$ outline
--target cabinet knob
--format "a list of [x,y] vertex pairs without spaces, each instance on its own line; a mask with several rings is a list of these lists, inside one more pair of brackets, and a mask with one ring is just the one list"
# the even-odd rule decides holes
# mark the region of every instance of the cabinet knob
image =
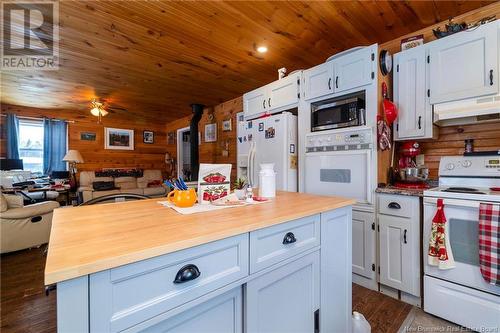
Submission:
[[282,243],[286,245],[287,244],[291,244],[296,242],[296,240],[295,236],[292,232],[288,232],[284,237],[283,241]]
[[197,266],[193,264],[189,264],[184,266],[177,272],[177,273],[173,282],[174,283],[178,284],[186,282],[193,280],[197,278],[201,275],[201,273]]
[[399,203],[395,202],[392,202],[388,204],[388,208],[395,209],[401,209],[401,207]]

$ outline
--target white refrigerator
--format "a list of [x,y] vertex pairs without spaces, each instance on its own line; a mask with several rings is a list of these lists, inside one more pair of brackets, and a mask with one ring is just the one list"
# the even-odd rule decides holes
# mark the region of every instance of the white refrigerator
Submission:
[[297,191],[298,176],[297,133],[297,116],[288,112],[284,112],[279,114],[247,121],[238,121],[237,136],[237,171],[238,177],[245,178],[252,187],[258,187],[259,178],[260,164],[269,163],[274,163],[274,169],[276,173],[276,189],[286,191]]

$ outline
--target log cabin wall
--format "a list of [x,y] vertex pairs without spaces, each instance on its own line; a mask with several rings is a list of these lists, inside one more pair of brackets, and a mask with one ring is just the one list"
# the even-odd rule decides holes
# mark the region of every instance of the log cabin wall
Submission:
[[[430,170],[430,179],[438,179],[438,169],[440,158],[443,156],[462,155],[464,151],[464,140],[469,139],[474,139],[474,145],[475,151],[484,151],[496,149],[500,149],[500,123],[476,124],[460,126],[442,127],[439,130],[439,136],[437,140],[432,140],[420,141],[423,153],[425,156],[425,164]],[[401,40],[410,36],[423,35],[425,44],[435,39],[431,30],[439,27],[444,28],[444,24],[448,21],[444,21],[382,44],[379,47],[379,51],[386,49],[392,54],[400,52],[401,48],[400,44]],[[454,18],[454,22],[459,23],[463,22],[470,23],[488,16],[496,15],[497,19],[500,19],[500,5],[497,4],[474,10]],[[378,183],[387,183],[387,174],[391,159],[391,154],[389,150],[384,151],[378,151]],[[385,77],[379,72],[378,80],[380,89],[382,82],[386,82],[389,89],[389,95],[392,100],[392,73]],[[379,114],[382,115],[382,97],[380,92],[379,97]],[[397,152],[399,144],[396,143],[394,164],[396,165],[398,160]]]
[[[20,116],[42,118],[44,117],[62,119],[73,121],[68,123],[68,149],[75,149],[80,152],[85,162],[77,165],[78,171],[91,171],[103,168],[129,168],[156,169],[165,170],[164,156],[167,149],[167,142],[164,124],[159,124],[150,120],[131,118],[125,114],[111,113],[102,119],[102,124],[97,124],[97,118],[91,115],[89,111],[85,111],[58,109],[43,109],[2,104],[2,113],[14,113]],[[134,129],[134,150],[129,151],[119,150],[104,150],[104,127]],[[5,117],[0,117],[1,132],[0,145],[1,149],[0,156],[5,157],[6,152]],[[143,143],[143,130],[154,131],[154,144]],[[82,132],[91,132],[96,134],[96,141],[89,141],[81,140],[80,136]]]
[[[200,159],[200,163],[225,163],[232,164],[232,179],[236,178],[236,135],[237,121],[236,117],[237,113],[243,111],[243,104],[242,97],[238,97],[220,104],[212,108],[206,108],[200,121],[199,126],[199,130],[201,134],[201,140],[199,148]],[[174,133],[175,137],[177,136],[177,130],[181,128],[189,126],[191,116],[187,116],[169,123],[166,126],[166,132]],[[205,124],[217,123],[217,142],[205,142],[204,133],[205,135]],[[222,121],[231,119],[232,126],[231,131],[222,132]],[[176,143],[166,145],[168,151],[175,159],[177,154],[177,147]],[[210,114],[214,117],[210,120]],[[227,156],[225,153],[227,150]]]

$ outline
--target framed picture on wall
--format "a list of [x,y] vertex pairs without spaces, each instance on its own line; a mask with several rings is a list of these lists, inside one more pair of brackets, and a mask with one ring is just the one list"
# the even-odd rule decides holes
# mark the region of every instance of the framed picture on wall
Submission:
[[109,128],[105,127],[105,149],[120,150],[134,150],[134,130],[113,128]]
[[154,132],[152,131],[145,131],[147,130],[143,131],[143,142],[149,144],[153,144],[154,142]]
[[215,123],[211,123],[213,124],[206,124],[205,127],[205,142],[216,142],[217,140],[217,124]]
[[175,132],[168,132],[167,135],[167,143],[168,145],[172,145],[176,143],[175,141],[176,137]]
[[232,129],[232,119],[230,118],[231,119],[223,120],[222,125],[222,131],[231,131]]
[[89,141],[95,141],[96,139],[96,133],[94,132],[80,132],[80,140]]

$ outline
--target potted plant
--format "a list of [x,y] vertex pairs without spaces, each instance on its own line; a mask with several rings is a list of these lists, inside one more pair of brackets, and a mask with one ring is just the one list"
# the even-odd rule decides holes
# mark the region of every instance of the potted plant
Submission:
[[239,199],[241,200],[245,199],[245,195],[247,184],[246,180],[243,178],[238,178],[234,181],[233,186],[234,192],[238,198]]

